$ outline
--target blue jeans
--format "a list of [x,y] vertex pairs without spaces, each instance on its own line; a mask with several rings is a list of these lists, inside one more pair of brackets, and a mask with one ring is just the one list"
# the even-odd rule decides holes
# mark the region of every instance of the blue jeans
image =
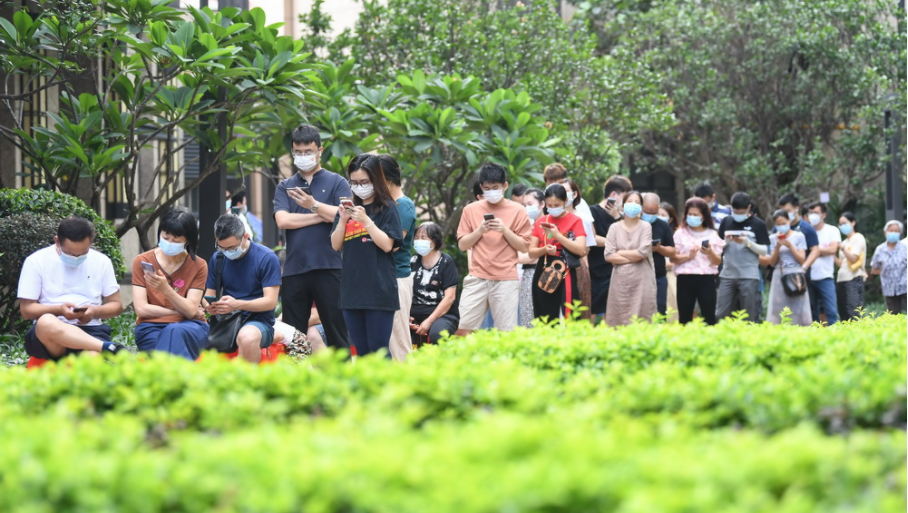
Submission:
[[826,321],[828,325],[834,325],[838,320],[838,308],[835,284],[833,278],[828,278],[809,282],[811,307],[813,320],[816,322],[820,322],[820,305],[826,315]]
[[364,356],[382,349],[386,350],[385,357],[391,359],[389,344],[393,327],[393,323],[396,311],[348,309],[343,309],[343,315],[351,341],[355,347],[357,356]]
[[667,280],[666,276],[656,277],[657,293],[657,308],[658,312],[662,315],[666,315],[667,309]]
[[197,359],[201,350],[206,348],[209,329],[208,324],[197,320],[185,320],[174,323],[141,323],[135,329],[136,344],[139,350],[148,352],[159,351],[170,353],[193,361]]

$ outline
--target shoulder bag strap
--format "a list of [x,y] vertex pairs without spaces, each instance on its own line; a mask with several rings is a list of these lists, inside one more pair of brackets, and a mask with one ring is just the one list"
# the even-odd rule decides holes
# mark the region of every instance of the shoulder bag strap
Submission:
[[222,276],[226,258],[221,252],[218,252],[216,259],[215,280],[215,293],[218,300],[223,296],[223,281]]

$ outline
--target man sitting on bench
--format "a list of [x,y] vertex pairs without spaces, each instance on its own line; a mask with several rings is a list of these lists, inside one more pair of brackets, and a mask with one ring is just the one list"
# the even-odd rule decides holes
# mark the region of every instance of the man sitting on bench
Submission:
[[85,351],[116,353],[125,346],[111,342],[111,329],[100,320],[116,317],[122,310],[119,287],[111,260],[105,255],[90,248],[95,235],[94,227],[90,221],[80,217],[70,217],[60,223],[54,245],[38,250],[25,259],[19,279],[18,296],[22,318],[36,321],[25,335],[25,349],[30,356],[47,360],[57,360],[69,354]]

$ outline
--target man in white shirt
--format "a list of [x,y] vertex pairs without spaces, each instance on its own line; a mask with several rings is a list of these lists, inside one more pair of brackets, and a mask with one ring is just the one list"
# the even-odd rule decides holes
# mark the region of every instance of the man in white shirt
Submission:
[[837,300],[834,276],[834,260],[841,241],[841,233],[837,227],[826,224],[827,206],[819,201],[808,205],[808,220],[817,232],[819,255],[810,267],[810,274],[811,304],[813,319],[817,323],[820,319],[820,306],[826,316],[826,321],[829,326],[838,322]]
[[111,329],[99,320],[115,317],[122,311],[119,289],[112,263],[107,256],[90,248],[95,235],[94,227],[90,221],[80,217],[70,217],[60,223],[54,245],[37,251],[25,259],[19,279],[18,296],[22,318],[36,321],[25,335],[25,349],[30,356],[50,360],[57,360],[69,354],[87,351],[116,353],[125,347],[120,344],[111,343]]

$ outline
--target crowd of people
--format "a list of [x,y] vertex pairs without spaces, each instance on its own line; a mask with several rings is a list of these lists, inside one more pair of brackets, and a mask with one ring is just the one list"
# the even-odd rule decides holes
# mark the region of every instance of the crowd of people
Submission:
[[[734,192],[727,207],[718,204],[716,190],[704,183],[677,209],[652,192],[635,190],[628,178],[616,174],[604,182],[601,201],[589,206],[563,164],[548,165],[539,188],[509,184],[506,168],[494,163],[482,164],[468,204],[462,209],[456,235],[458,248],[467,253],[468,273],[461,281],[454,258],[444,251],[443,229],[433,222],[419,222],[415,203],[403,193],[401,168],[391,155],[362,154],[350,161],[345,177],[321,167],[322,145],[318,128],[302,124],[291,133],[294,175],[277,185],[273,221],[287,234],[284,259],[253,239],[254,231],[244,215],[245,196],[235,195],[213,228],[217,250],[208,262],[198,258],[198,221],[187,209],[172,208],[158,222],[158,247],[135,258],[132,268],[133,302],[137,318],[135,332],[138,350],[168,352],[194,361],[206,347],[222,347],[224,332],[240,357],[257,363],[262,350],[279,341],[305,341],[308,352],[326,346],[351,350],[360,356],[384,350],[386,357],[402,360],[419,345],[489,327],[508,332],[518,326],[533,327],[575,315],[616,327],[657,315],[686,324],[698,316],[711,325],[742,310],[752,322],[762,321],[764,288],[769,287],[766,321],[802,325],[851,319],[862,311],[865,280],[879,274],[888,311],[904,314],[908,289],[908,251],[900,221],[890,221],[882,228],[886,239],[871,255],[853,212],[830,218],[826,204],[818,202],[802,206],[796,194],[784,194],[767,222],[759,217],[747,192]],[[33,253],[24,261],[18,292],[23,317],[35,321],[25,338],[28,355],[54,360],[79,351],[118,352],[124,347],[111,341],[111,329],[100,321],[122,313],[119,287],[110,258],[90,248],[95,233],[90,221],[73,217],[61,222],[53,245]],[[279,300],[283,315],[274,317]]]

